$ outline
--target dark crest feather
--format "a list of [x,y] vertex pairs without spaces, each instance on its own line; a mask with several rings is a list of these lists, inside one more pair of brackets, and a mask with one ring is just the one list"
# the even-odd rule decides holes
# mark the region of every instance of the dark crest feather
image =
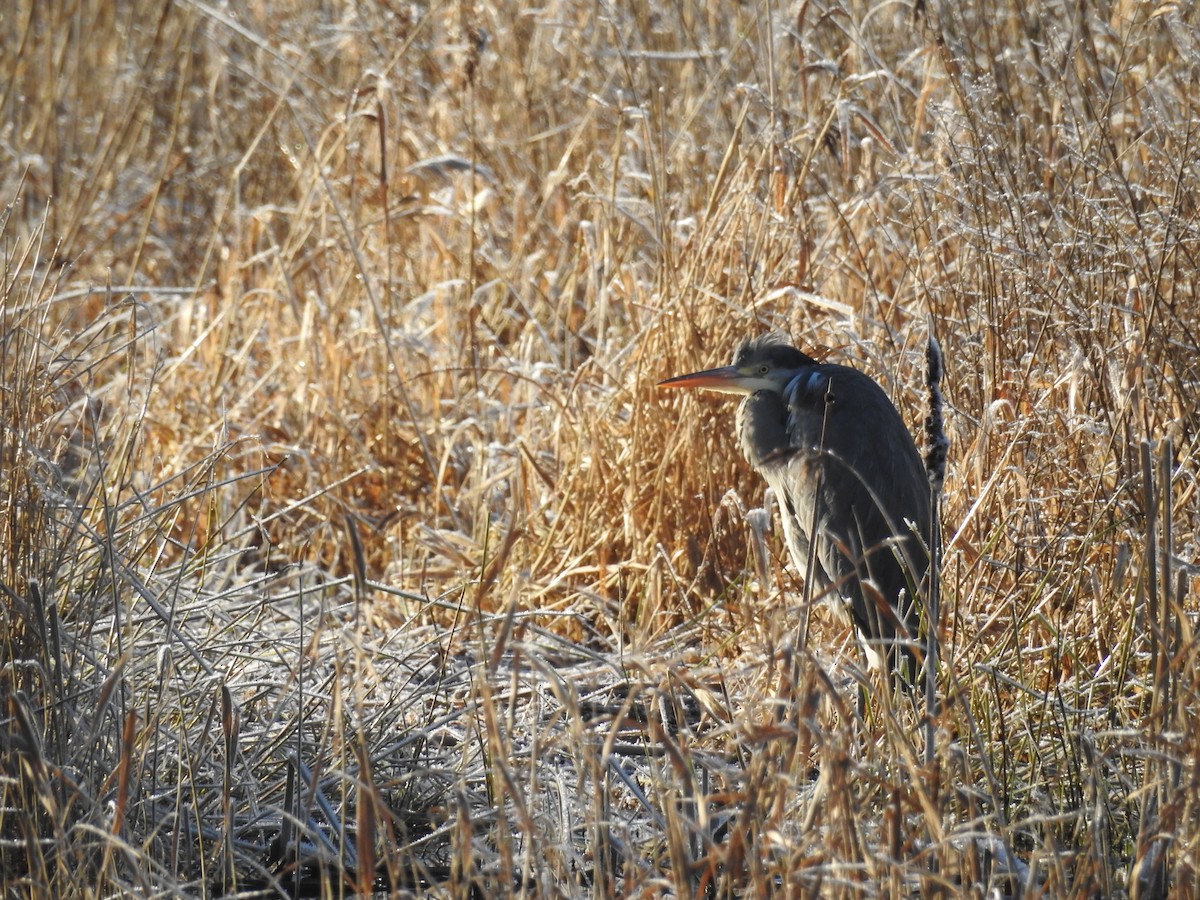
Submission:
[[744,366],[753,360],[766,359],[776,367],[788,369],[797,369],[807,365],[815,365],[817,361],[794,347],[786,334],[779,332],[772,332],[741,341],[734,355],[733,362],[734,366]]

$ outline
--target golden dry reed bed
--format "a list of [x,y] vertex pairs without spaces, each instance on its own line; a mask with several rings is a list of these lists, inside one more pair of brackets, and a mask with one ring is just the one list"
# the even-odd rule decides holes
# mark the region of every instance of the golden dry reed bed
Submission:
[[[1194,626],[1199,605],[1200,15],[1190,2],[946,0],[661,3],[135,2],[13,0],[0,13],[0,360],[0,869],[5,897],[438,895],[473,896],[1190,896],[1200,863],[1200,682]],[[772,330],[878,378],[915,431],[924,415],[924,344],[931,327],[944,347],[950,464],[942,503],[941,708],[928,749],[920,712],[862,672],[854,637],[819,605],[801,635],[807,604],[758,480],[736,451],[731,404],[655,392],[657,379],[727,361],[739,338]]]

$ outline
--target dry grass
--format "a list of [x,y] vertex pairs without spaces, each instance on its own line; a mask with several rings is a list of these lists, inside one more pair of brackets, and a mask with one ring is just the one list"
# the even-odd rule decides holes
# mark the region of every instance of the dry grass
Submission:
[[[668,894],[1161,896],[1195,891],[1200,851],[1200,670],[1193,628],[1199,604],[1200,114],[1194,89],[1200,17],[1187,3],[892,3],[544,5],[249,3],[239,13],[191,2],[46,4],[21,0],[0,14],[0,249],[0,494],[3,729],[0,747],[0,866],[6,897],[285,893],[297,877],[323,897],[385,884],[447,896]],[[724,360],[738,336],[776,328],[878,377],[914,428],[920,420],[927,322],[946,348],[951,458],[943,505],[943,711],[929,764],[914,714],[872,688],[860,713],[853,639],[818,611],[807,651],[795,641],[801,601],[777,535],[762,536],[762,485],[737,455],[729,405],[658,395],[656,379]]]

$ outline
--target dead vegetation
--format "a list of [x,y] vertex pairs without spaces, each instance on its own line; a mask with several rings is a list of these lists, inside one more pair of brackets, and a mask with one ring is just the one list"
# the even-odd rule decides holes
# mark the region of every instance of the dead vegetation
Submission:
[[[768,895],[1164,896],[1195,891],[1200,835],[1197,647],[1200,201],[1197,13],[1186,4],[932,3],[668,4],[357,4],[18,3],[1,14],[0,530],[0,868],[7,897],[349,894],[374,888],[449,896]],[[916,431],[922,416],[923,345],[931,323],[946,352],[950,463],[943,501],[943,708],[930,764],[915,716],[871,687],[860,710],[854,640],[820,611],[807,649],[796,642],[801,593],[762,511],[763,487],[738,457],[729,405],[656,394],[655,380],[725,359],[739,337],[775,328],[879,378]]]

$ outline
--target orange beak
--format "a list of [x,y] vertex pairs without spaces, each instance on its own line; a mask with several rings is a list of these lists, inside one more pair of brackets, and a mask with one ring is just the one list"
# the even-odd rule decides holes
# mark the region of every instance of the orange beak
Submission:
[[745,394],[755,389],[746,382],[750,379],[735,366],[725,366],[670,378],[656,384],[660,388],[707,389],[730,393]]

